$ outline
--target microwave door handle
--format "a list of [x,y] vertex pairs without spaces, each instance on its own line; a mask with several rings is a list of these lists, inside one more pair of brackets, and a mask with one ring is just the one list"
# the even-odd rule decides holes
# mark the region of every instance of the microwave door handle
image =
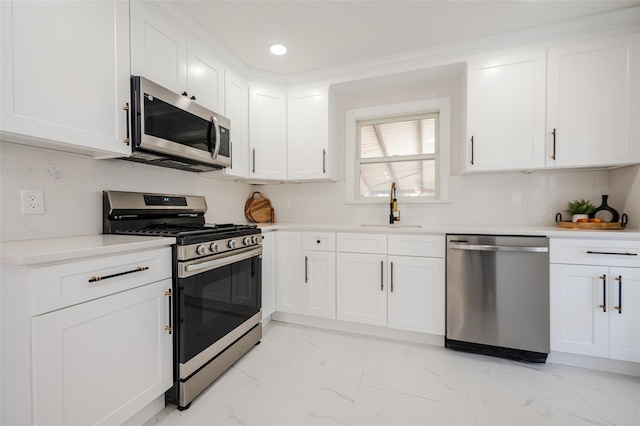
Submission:
[[211,139],[211,131],[214,124],[213,118],[212,117],[208,124],[207,131],[207,138],[206,136],[207,145],[209,153],[213,156],[213,149]]
[[212,122],[215,129],[215,149],[212,153],[212,159],[216,159],[219,152],[221,143],[220,138],[220,129],[218,123],[217,117],[213,116],[215,117],[212,117]]

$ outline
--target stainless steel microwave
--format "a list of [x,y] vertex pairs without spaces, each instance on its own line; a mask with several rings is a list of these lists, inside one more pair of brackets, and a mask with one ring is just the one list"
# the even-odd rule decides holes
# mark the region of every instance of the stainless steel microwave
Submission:
[[223,168],[231,165],[230,120],[203,107],[184,95],[177,94],[151,81],[139,76],[131,76],[132,96],[131,119],[132,155],[125,159],[166,167],[198,172]]

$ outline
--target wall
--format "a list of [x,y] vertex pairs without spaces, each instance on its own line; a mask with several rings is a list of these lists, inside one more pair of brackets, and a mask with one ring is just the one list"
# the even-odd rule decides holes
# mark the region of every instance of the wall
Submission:
[[610,189],[609,193],[612,200],[611,205],[621,213],[627,213],[629,220],[629,227],[635,229],[640,229],[640,165],[611,170],[610,175]]
[[[102,233],[102,190],[142,191],[181,194],[205,195],[208,207],[206,217],[207,223],[239,223],[246,222],[244,215],[244,203],[251,193],[250,185],[200,177],[199,174],[119,160],[95,160],[91,158],[56,151],[0,142],[0,241]],[[19,189],[42,189],[44,193],[45,215],[22,215]]]

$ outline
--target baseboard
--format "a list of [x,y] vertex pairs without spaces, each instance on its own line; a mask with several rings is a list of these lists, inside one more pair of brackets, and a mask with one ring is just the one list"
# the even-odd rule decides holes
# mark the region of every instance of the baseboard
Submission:
[[444,347],[444,336],[431,334],[392,329],[385,327],[375,326],[330,319],[319,318],[296,314],[276,312],[271,315],[272,320],[319,328],[348,333],[359,334],[388,339],[417,343],[421,343]]
[[559,352],[551,352],[547,359],[548,363],[564,365],[608,372],[633,376],[640,377],[640,363],[636,363],[589,356]]

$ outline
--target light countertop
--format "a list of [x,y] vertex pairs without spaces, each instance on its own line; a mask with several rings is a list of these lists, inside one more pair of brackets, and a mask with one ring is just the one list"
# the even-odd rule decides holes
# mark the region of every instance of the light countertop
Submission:
[[429,234],[484,234],[507,235],[542,236],[554,238],[614,239],[625,240],[640,240],[640,230],[627,229],[623,230],[590,230],[560,229],[555,226],[523,226],[477,225],[423,225],[416,227],[410,224],[384,225],[330,224],[304,223],[277,223],[273,224],[258,224],[264,233],[276,230],[342,232],[369,232],[392,233]]
[[175,243],[175,238],[96,234],[92,235],[50,238],[0,242],[0,260],[1,264],[22,265],[31,265],[67,261],[84,258],[94,257],[167,246]]

